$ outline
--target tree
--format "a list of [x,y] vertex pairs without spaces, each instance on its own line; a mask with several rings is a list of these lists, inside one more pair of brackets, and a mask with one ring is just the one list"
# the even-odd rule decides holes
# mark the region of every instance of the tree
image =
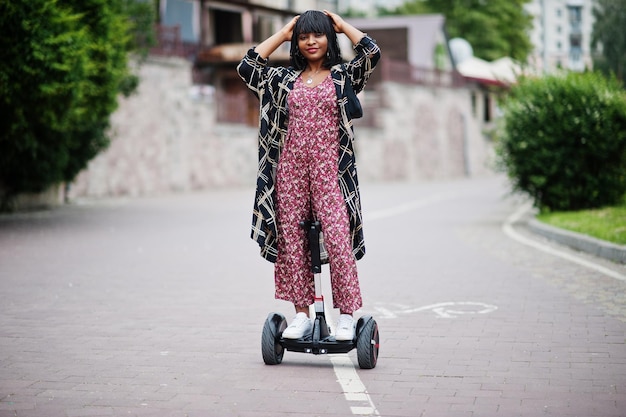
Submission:
[[127,16],[129,20],[131,35],[130,49],[142,58],[146,57],[150,48],[156,44],[156,34],[154,29],[154,25],[157,17],[156,12],[159,2],[158,0],[123,0],[122,4],[123,14]]
[[66,7],[60,7],[55,1],[39,0],[4,2],[0,5],[0,25],[3,29],[3,35],[0,39],[0,112],[3,116],[0,122],[0,184],[5,194],[12,195],[22,191],[39,191],[64,179],[64,172],[70,158],[64,133],[70,130],[81,118],[85,78],[89,69],[87,57],[89,50],[88,30],[79,24],[80,16]]
[[529,30],[532,24],[532,17],[525,12],[524,5],[530,0],[412,0],[394,10],[388,12],[392,14],[408,14],[441,13],[446,17],[446,30],[451,38],[458,37],[466,39],[472,46],[476,56],[490,61],[506,56],[513,58],[520,61],[525,61],[533,47],[528,35]]
[[606,73],[612,72],[622,81],[626,75],[626,29],[626,0],[596,0],[593,10],[594,22],[591,45],[595,52],[594,61],[594,68]]
[[133,24],[126,13],[129,0],[16,0],[0,2],[0,25],[3,29],[3,35],[0,39],[0,112],[3,116],[0,122],[0,197],[5,204],[14,195],[24,192],[40,192],[54,184],[72,180],[98,152],[106,148],[109,142],[107,134],[110,116],[117,106],[117,97],[120,92],[130,93],[137,84],[137,79],[129,72],[127,59],[131,46]]
[[408,1],[404,3],[400,6],[395,9],[390,10],[386,9],[379,10],[382,15],[403,15],[426,14],[433,13],[434,11],[427,3],[426,1],[414,1]]

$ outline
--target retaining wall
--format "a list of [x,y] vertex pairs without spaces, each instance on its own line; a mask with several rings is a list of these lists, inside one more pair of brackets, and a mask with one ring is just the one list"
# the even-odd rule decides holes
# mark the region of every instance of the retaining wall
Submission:
[[[151,59],[140,68],[141,82],[137,93],[128,98],[121,98],[119,107],[112,117],[112,141],[108,150],[95,158],[70,186],[69,197],[97,197],[127,195],[136,196],[215,187],[248,186],[254,185],[257,165],[256,128],[244,125],[216,123],[216,102],[209,86],[203,89],[192,86],[190,62],[174,58]],[[362,99],[366,112],[373,112],[375,127],[365,127],[363,122],[356,122],[356,153],[361,180],[378,181],[414,181],[490,174],[491,146],[483,137],[479,123],[471,116],[470,91],[465,89],[431,88],[386,82],[366,92]]]

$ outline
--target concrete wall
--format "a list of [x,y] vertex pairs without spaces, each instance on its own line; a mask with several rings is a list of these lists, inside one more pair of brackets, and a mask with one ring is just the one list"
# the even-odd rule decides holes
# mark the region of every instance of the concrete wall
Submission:
[[[112,142],[109,149],[94,159],[70,186],[69,198],[127,195],[136,196],[215,187],[254,185],[257,163],[256,128],[242,125],[216,124],[216,103],[210,90],[201,91],[191,85],[190,65],[187,61],[169,58],[157,60],[152,59],[140,68],[141,82],[138,93],[120,101],[120,106],[112,118]],[[370,89],[362,99],[366,109],[374,113],[376,128],[365,127],[362,122],[357,122],[357,160],[361,179],[376,181],[400,180],[415,181],[485,174],[489,172],[486,165],[490,157],[490,146],[482,137],[479,124],[471,117],[469,90],[436,89],[385,82],[375,89]],[[371,102],[377,103],[376,110],[371,109]]]
[[[364,179],[379,181],[397,180],[412,181],[485,175],[492,172],[489,168],[492,158],[492,145],[484,139],[482,132],[483,125],[472,115],[470,89],[433,88],[386,82],[376,92],[382,104],[375,114],[377,129],[364,129],[357,126],[357,151],[360,176]],[[363,101],[367,103],[367,95]]]
[[112,118],[112,142],[108,150],[96,157],[71,185],[70,197],[95,197],[115,195],[142,195],[246,184],[253,184],[256,170],[256,129],[241,125],[216,125],[215,104],[210,90],[203,92],[192,88],[190,64],[186,61],[175,59],[151,60],[140,69],[141,82],[138,93],[126,99],[122,98],[118,109]]

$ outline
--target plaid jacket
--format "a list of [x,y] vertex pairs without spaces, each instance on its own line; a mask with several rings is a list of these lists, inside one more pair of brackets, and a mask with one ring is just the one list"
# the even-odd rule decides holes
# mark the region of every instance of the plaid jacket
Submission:
[[[260,119],[258,141],[258,170],[252,222],[251,236],[260,246],[262,256],[270,262],[275,262],[277,257],[277,235],[278,231],[275,207],[275,178],[278,161],[287,132],[288,110],[287,97],[301,71],[290,68],[268,66],[268,60],[263,58],[251,48],[237,67],[238,73],[248,87],[260,100]],[[340,124],[338,176],[341,191],[348,209],[353,252],[356,259],[362,258],[365,252],[362,224],[361,206],[353,144],[354,137],[352,121],[346,113],[347,98],[344,93],[344,87],[347,80],[352,83],[354,91],[358,94],[365,86],[368,79],[380,57],[380,50],[374,40],[366,36],[354,47],[356,54],[355,58],[345,65],[345,71],[339,63],[331,68],[331,74],[335,87],[338,100]]]

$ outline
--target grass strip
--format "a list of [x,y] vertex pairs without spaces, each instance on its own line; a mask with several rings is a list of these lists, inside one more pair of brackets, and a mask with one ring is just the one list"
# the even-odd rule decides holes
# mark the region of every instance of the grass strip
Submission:
[[621,205],[595,209],[566,212],[558,212],[542,213],[537,216],[537,219],[547,224],[560,228],[583,234],[614,243],[622,245],[626,245],[626,197]]

